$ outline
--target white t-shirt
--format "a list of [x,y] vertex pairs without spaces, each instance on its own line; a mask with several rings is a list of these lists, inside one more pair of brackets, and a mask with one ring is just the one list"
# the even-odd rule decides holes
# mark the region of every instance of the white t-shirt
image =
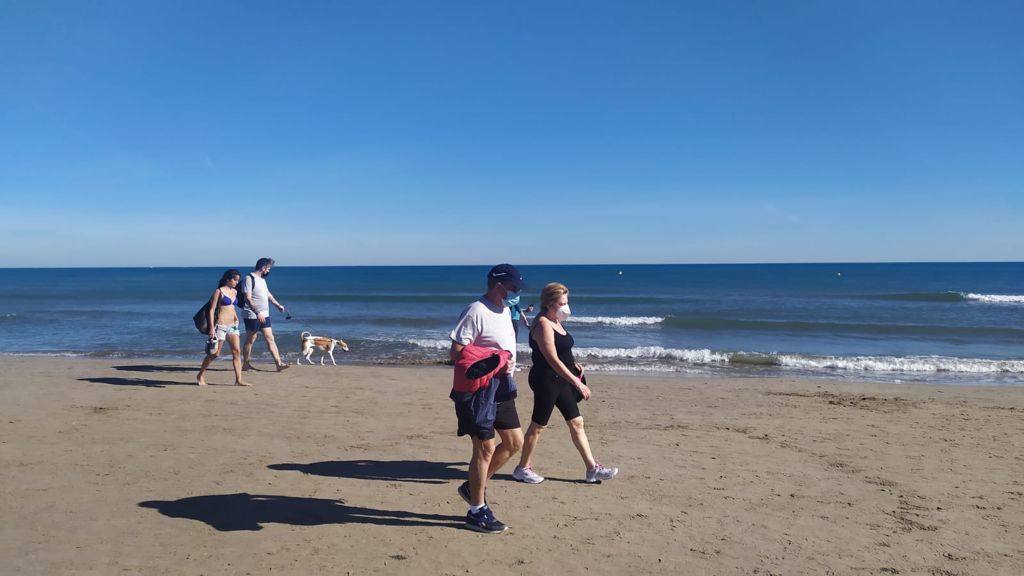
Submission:
[[485,298],[481,298],[468,306],[463,312],[456,327],[450,334],[450,338],[458,344],[465,345],[469,344],[506,350],[511,352],[511,361],[514,365],[516,358],[516,339],[509,308],[502,306],[497,307]]
[[242,310],[245,318],[252,319],[257,319],[259,311],[269,316],[270,309],[269,306],[269,291],[267,285],[266,280],[257,274],[246,274],[244,282],[244,291],[248,296],[249,306]]

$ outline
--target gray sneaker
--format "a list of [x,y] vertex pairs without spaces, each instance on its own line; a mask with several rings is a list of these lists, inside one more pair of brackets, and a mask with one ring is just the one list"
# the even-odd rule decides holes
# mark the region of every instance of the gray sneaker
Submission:
[[618,472],[618,468],[614,467],[608,468],[598,463],[596,467],[587,471],[585,481],[588,483],[596,483],[605,480],[609,480],[615,477]]
[[545,478],[534,472],[531,467],[524,468],[517,466],[514,470],[512,475],[515,480],[529,484],[538,484],[544,481]]

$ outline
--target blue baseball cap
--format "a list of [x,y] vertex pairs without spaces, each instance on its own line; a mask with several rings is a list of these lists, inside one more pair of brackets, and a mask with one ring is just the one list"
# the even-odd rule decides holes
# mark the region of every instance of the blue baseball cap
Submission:
[[488,279],[499,281],[515,291],[521,291],[526,287],[524,279],[518,270],[512,264],[499,264],[491,269],[488,273]]

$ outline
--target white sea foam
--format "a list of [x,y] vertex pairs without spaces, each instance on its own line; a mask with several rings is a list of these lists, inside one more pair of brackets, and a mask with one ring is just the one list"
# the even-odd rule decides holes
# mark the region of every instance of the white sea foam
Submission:
[[658,324],[664,321],[663,317],[646,316],[632,317],[617,317],[599,316],[595,317],[579,316],[581,317],[572,316],[566,322],[580,324],[600,324],[616,326],[627,326],[650,325]]
[[1024,304],[1024,295],[1006,295],[984,294],[967,293],[962,295],[967,300],[989,303],[1008,304]]
[[929,356],[894,357],[878,356],[834,357],[817,357],[793,355],[778,355],[778,364],[784,367],[808,369],[825,369],[886,372],[947,372],[980,374],[987,373],[1024,373],[1024,360],[999,360]]
[[414,339],[408,339],[404,342],[421,347],[435,349],[448,349],[451,345],[451,340]]
[[646,364],[642,365],[614,363],[603,363],[601,364],[590,364],[585,368],[590,372],[646,372],[669,373],[700,373],[699,370],[679,365],[665,364]]
[[667,359],[681,361],[692,364],[714,364],[725,363],[729,361],[729,354],[714,352],[708,349],[675,349],[656,346],[643,346],[630,348],[575,348],[574,352],[576,356],[603,359]]
[[[686,372],[693,366],[723,366],[776,367],[815,371],[828,370],[902,373],[1018,374],[1024,374],[1024,360],[1001,360],[936,356],[808,356],[796,354],[786,354],[713,351],[709,349],[679,349],[656,346],[640,346],[628,348],[577,347],[573,350],[577,358],[591,360],[587,369],[599,371]],[[405,341],[421,347],[435,349],[446,349],[451,345],[449,340],[410,339]],[[521,355],[528,349],[520,343],[518,347]]]
[[[445,350],[449,349],[452,341],[449,339],[440,340],[428,339],[406,339],[402,341],[422,348]],[[528,344],[521,343],[517,343],[517,353],[522,354],[524,353],[529,354],[531,350]]]
[[[677,362],[683,365],[719,365],[772,366],[808,370],[833,370],[879,372],[992,374],[1024,374],[1024,360],[1001,360],[931,356],[892,357],[888,356],[808,356],[792,354],[751,353],[743,352],[718,352],[707,349],[675,349],[652,346],[628,348],[577,348],[575,352],[578,358],[588,358],[607,362],[592,365],[593,369],[618,370],[665,371],[666,361]],[[630,360],[638,361],[635,365],[621,363]],[[660,359],[661,363],[649,362]]]

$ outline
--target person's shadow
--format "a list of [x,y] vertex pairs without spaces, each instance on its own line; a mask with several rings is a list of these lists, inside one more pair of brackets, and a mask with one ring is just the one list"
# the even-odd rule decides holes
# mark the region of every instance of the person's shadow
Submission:
[[[182,366],[160,365],[143,364],[141,365],[120,365],[112,366],[112,368],[119,371],[140,372],[148,373],[159,372],[198,372],[198,366]],[[229,371],[231,368],[217,368],[209,367],[208,371]]]
[[467,476],[466,471],[455,466],[465,466],[466,462],[436,462],[417,460],[380,461],[376,460],[352,460],[350,461],[325,461],[306,464],[290,463],[272,464],[267,467],[274,470],[293,470],[313,475],[371,480],[378,480],[441,484],[451,480],[464,480]]
[[201,521],[220,531],[261,530],[263,524],[274,523],[304,526],[353,523],[392,526],[406,526],[461,527],[464,520],[461,516],[426,514],[396,510],[385,510],[348,506],[341,500],[239,493],[235,494],[211,495],[184,498],[173,501],[146,501],[138,503],[140,507],[154,509],[166,516],[173,518],[184,518]]
[[179,385],[196,386],[196,382],[185,382],[156,380],[140,378],[100,377],[94,377],[92,378],[78,378],[79,381],[120,386],[135,386],[155,388],[163,388],[169,385]]

